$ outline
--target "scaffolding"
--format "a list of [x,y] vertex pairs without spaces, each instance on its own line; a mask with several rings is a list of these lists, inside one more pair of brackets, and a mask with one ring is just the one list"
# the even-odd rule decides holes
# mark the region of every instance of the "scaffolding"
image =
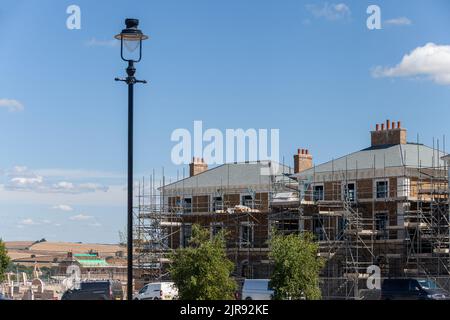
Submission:
[[[285,234],[309,231],[314,234],[319,244],[319,256],[325,259],[326,263],[321,273],[322,296],[326,299],[376,299],[377,291],[367,289],[367,281],[371,275],[369,267],[379,266],[382,278],[403,277],[419,277],[433,279],[446,289],[450,289],[449,275],[450,265],[450,240],[447,169],[438,161],[433,161],[432,167],[410,167],[392,168],[375,166],[375,160],[372,168],[359,168],[335,170],[333,164],[331,171],[326,173],[326,178],[319,178],[316,173],[304,180],[288,173],[271,177],[271,184],[264,189],[258,189],[253,186],[232,187],[220,181],[215,191],[207,193],[199,185],[196,191],[180,189],[176,196],[163,193],[166,187],[164,174],[157,187],[154,172],[149,181],[142,180],[139,184],[138,200],[136,205],[135,246],[136,284],[170,279],[167,269],[170,263],[170,253],[176,248],[185,246],[190,235],[189,225],[196,224],[211,228],[211,235],[222,229],[226,230],[227,255],[236,265],[233,275],[239,283],[245,278],[270,278],[272,267],[268,255],[268,241],[273,228]],[[389,181],[378,189],[375,181]],[[322,189],[314,187],[322,184]]]
[[[194,193],[182,187],[175,196],[163,193],[166,187],[164,174],[157,186],[154,171],[149,180],[142,179],[138,184],[135,207],[134,246],[135,284],[137,290],[145,283],[161,280],[169,280],[168,267],[170,263],[170,255],[174,249],[187,246],[193,223],[210,228],[212,235],[221,230],[227,232],[225,237],[228,257],[233,261],[236,267],[232,275],[240,283],[246,278],[268,277],[270,265],[267,258],[269,229],[269,205],[272,201],[272,197],[276,192],[298,190],[294,182],[288,177],[288,173],[278,178],[270,177],[272,181],[267,189],[261,190],[255,190],[252,186],[230,187],[228,183],[221,183],[215,191],[210,193],[199,192]],[[294,211],[298,221],[298,206],[295,204]],[[290,186],[286,181],[292,182]]]
[[168,210],[163,194],[160,194],[156,187],[155,175],[153,174],[147,183],[144,177],[138,184],[137,202],[134,208],[134,250],[133,257],[136,275],[135,282],[136,287],[139,288],[144,284],[152,281],[168,279],[167,269],[163,266],[168,263],[170,258],[170,253],[174,250],[171,246],[172,241],[181,225],[179,212],[175,210]]
[[[390,168],[386,167],[375,169],[375,163],[371,170],[356,169],[335,171],[332,162],[332,171],[326,173],[327,179],[317,179],[315,172],[311,180],[300,181],[300,215],[304,225],[308,224],[319,242],[319,255],[326,259],[326,267],[322,270],[321,283],[323,296],[328,299],[376,299],[380,291],[368,290],[367,281],[370,276],[371,266],[380,267],[382,278],[396,278],[415,277],[431,279],[449,291],[450,261],[448,175],[448,169],[438,161],[433,161],[433,167],[403,167],[402,172],[395,175],[387,174]],[[374,181],[387,181],[385,190],[379,192],[374,186]],[[317,189],[313,186],[328,185],[326,194],[323,194],[323,187]],[[357,193],[354,188],[349,189],[350,184],[358,186]]]

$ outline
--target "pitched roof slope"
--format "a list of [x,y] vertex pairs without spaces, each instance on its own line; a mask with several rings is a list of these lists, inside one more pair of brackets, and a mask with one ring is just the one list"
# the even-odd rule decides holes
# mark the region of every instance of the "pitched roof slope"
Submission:
[[[293,173],[293,169],[287,166],[284,166],[276,162],[270,161],[261,161],[257,162],[233,163],[224,164],[208,170],[197,175],[180,180],[164,187],[165,190],[172,190],[185,188],[208,187],[232,187],[260,185],[269,185],[272,181],[272,176],[281,176],[285,174]],[[272,174],[265,174],[264,170],[270,170]]]
[[443,166],[444,162],[441,158],[445,153],[421,144],[409,143],[407,144],[387,145],[372,147],[355,152],[331,161],[329,161],[302,172],[298,175],[308,175],[308,174],[325,172],[362,169],[379,169],[391,167],[403,167],[403,166],[415,168],[420,167],[425,168],[439,165]]

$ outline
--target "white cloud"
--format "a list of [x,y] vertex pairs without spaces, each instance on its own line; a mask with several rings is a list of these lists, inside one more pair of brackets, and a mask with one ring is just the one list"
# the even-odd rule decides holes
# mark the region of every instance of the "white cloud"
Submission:
[[27,167],[21,166],[15,166],[12,170],[8,171],[7,175],[9,179],[5,186],[5,190],[16,191],[29,191],[45,193],[71,193],[75,194],[80,193],[89,193],[98,191],[107,192],[109,187],[101,184],[88,182],[86,183],[75,183],[68,181],[61,181],[53,182],[47,181],[48,179],[31,171]]
[[91,216],[86,215],[82,214],[78,214],[80,215],[76,215],[69,218],[70,220],[75,221],[83,221],[93,219],[93,217]]
[[90,227],[102,227],[102,224],[98,222],[93,223],[89,224]]
[[412,24],[412,22],[409,18],[405,17],[400,17],[396,18],[390,19],[384,21],[384,24],[396,26],[407,26]]
[[33,220],[29,218],[25,219],[24,219],[20,221],[19,225],[23,225],[22,226],[26,225],[30,226],[28,225],[34,225],[39,224]]
[[63,191],[70,192],[74,190],[74,184],[70,182],[64,181],[63,181],[53,184],[53,189]]
[[323,18],[330,21],[334,21],[338,20],[347,19],[351,17],[351,11],[349,7],[344,3],[337,3],[339,4],[325,2],[320,5],[318,4],[310,4],[306,5],[306,9],[316,18]]
[[400,63],[393,67],[386,67],[378,66],[372,69],[372,74],[375,77],[423,77],[433,81],[438,84],[445,85],[450,85],[450,45],[437,45],[433,43],[429,43],[422,47],[418,47],[403,57]]
[[82,192],[93,192],[97,190],[105,192],[108,191],[108,187],[101,184],[95,183],[82,183],[78,185],[78,189]]
[[85,43],[85,45],[91,47],[114,47],[118,45],[119,45],[120,42],[119,41],[115,39],[107,40],[99,40],[94,37]]
[[27,171],[27,167],[25,166],[14,166],[13,168],[13,172],[18,173],[22,173]]
[[34,170],[35,173],[43,176],[60,178],[63,177],[67,179],[75,178],[76,179],[125,179],[126,177],[125,175],[112,172],[100,171],[87,170],[79,169],[60,169],[57,168],[53,169],[42,169]]
[[119,206],[121,207],[126,205],[126,192],[124,189],[123,185],[110,185],[107,192],[97,190],[93,192],[85,193],[70,193],[29,192],[25,192],[22,190],[8,189],[6,185],[0,185],[0,203],[5,204],[18,204],[16,203],[35,205],[52,206],[56,203],[63,203],[73,206]]
[[2,107],[7,108],[10,112],[23,111],[24,109],[24,105],[20,102],[16,100],[12,99],[0,99],[0,108]]
[[40,176],[37,176],[33,177],[17,177],[10,179],[11,185],[17,188],[26,188],[34,186],[38,186],[43,182],[43,178]]
[[51,207],[54,209],[63,211],[68,212],[73,211],[73,208],[71,206],[63,204],[58,205]]
[[34,220],[31,218],[27,218],[20,221],[19,222],[17,226],[17,227],[22,228],[26,226],[32,226],[43,225],[47,225],[52,224],[52,221],[47,219],[40,220],[40,222],[38,222]]

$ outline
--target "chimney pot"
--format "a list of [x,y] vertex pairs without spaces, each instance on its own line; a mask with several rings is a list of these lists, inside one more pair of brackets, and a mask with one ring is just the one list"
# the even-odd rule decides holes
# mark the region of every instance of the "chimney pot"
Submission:
[[[388,120],[386,122],[376,126],[377,131],[371,131],[371,146],[389,145],[393,145],[406,144],[407,142],[407,131],[401,127],[401,121],[396,122]],[[388,130],[385,133],[385,127]],[[381,128],[380,132],[377,130]]]
[[380,128],[379,124],[376,124],[376,131],[379,131],[379,126]]
[[298,149],[299,153],[296,155],[294,155],[294,173],[298,173],[308,169],[312,167],[312,157],[310,154],[308,149]]
[[194,156],[193,161],[189,166],[190,172],[190,177],[194,176],[207,170],[208,170],[208,165],[205,163],[204,158],[196,157],[195,158]]
[[398,129],[402,128],[401,127],[401,121],[398,121],[397,124]]
[[298,155],[302,154],[301,153],[301,149],[298,149]]

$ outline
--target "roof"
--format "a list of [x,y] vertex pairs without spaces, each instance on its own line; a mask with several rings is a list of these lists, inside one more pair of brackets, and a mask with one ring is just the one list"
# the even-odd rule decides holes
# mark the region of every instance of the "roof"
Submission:
[[50,262],[50,263],[54,262],[57,257],[51,256],[46,255],[40,256],[31,257],[31,255],[28,255],[28,257],[23,257],[15,259],[14,262],[18,263],[23,262],[37,262],[35,263],[44,262]]
[[81,264],[81,266],[85,267],[100,266],[108,266],[109,264],[103,259],[87,259],[89,260],[83,259],[76,259],[77,262]]
[[316,166],[300,173],[300,175],[306,175],[315,173],[350,170],[363,169],[379,169],[391,167],[404,167],[419,168],[417,167],[427,168],[439,165],[443,166],[445,162],[441,159],[445,154],[442,152],[422,144],[410,143],[406,144],[386,145],[371,147],[355,152],[339,158]]
[[[259,161],[257,162],[249,162],[224,164],[211,169],[191,177],[186,178],[165,186],[164,190],[171,190],[187,188],[208,187],[216,187],[220,188],[222,186],[228,188],[250,186],[269,185],[272,181],[272,176],[281,177],[284,173],[288,174],[293,173],[293,169],[288,166],[285,166],[273,161]],[[270,174],[266,174],[266,170],[271,170]]]
[[99,255],[95,254],[75,254],[72,256],[77,257],[96,257]]

